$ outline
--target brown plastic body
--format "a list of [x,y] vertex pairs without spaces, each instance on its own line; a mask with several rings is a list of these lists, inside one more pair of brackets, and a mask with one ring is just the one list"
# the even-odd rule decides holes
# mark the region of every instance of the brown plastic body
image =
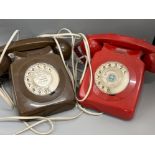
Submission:
[[[44,47],[49,46],[52,48],[54,53],[59,54],[59,52],[55,42],[54,39],[48,37],[46,38],[33,38],[25,39],[17,41],[11,43],[7,50],[7,52],[3,58],[3,60],[1,64],[0,65],[0,76],[4,75],[4,74],[8,73],[9,67],[11,63],[11,61],[7,54],[10,53],[18,52],[25,53],[29,54],[29,51],[37,49],[40,49]],[[70,44],[66,41],[62,39],[58,39],[58,41],[60,45],[62,52],[64,56],[64,59],[67,60],[70,58],[71,52],[71,48]],[[0,47],[0,54],[1,54],[5,46],[5,45]]]
[[[21,54],[17,52],[15,61],[11,64],[11,66],[10,70],[13,87],[15,101],[20,115],[25,116],[45,116],[56,113],[71,109],[75,106],[75,99],[71,81],[67,73],[60,57],[60,56],[51,52],[51,47],[47,47],[40,49],[36,50],[28,51],[29,55],[23,53]],[[25,72],[29,67],[30,66],[36,63],[41,63],[44,62],[52,65],[57,71],[59,75],[60,79],[59,85],[58,86],[56,90],[52,94],[44,96],[35,95],[30,92],[26,87],[24,82],[24,78]],[[38,54],[33,54],[33,53],[37,53]]]

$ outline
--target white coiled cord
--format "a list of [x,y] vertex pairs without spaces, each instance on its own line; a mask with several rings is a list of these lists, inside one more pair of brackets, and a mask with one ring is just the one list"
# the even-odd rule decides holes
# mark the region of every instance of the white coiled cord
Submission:
[[[54,128],[53,120],[54,121],[63,121],[72,120],[77,118],[82,115],[83,112],[88,114],[91,115],[97,116],[103,114],[89,111],[82,107],[78,102],[82,102],[85,101],[89,94],[91,90],[93,82],[93,77],[91,63],[90,50],[89,45],[87,39],[84,34],[81,33],[77,34],[73,33],[68,29],[64,28],[60,30],[59,30],[57,34],[44,34],[37,37],[49,37],[53,38],[58,48],[60,55],[61,58],[67,72],[72,82],[73,87],[75,94],[76,95],[76,89],[81,83],[84,77],[87,68],[87,64],[89,66],[90,74],[89,85],[86,94],[84,98],[80,99],[76,96],[77,101],[76,107],[82,111],[78,114],[74,116],[64,117],[52,117],[54,116],[49,117],[31,116],[14,116],[4,117],[0,117],[0,121],[7,121],[26,120],[38,120],[37,122],[30,125],[27,121],[23,123],[27,126],[25,128],[17,132],[16,134],[20,134],[28,130],[30,130],[36,134],[49,134],[53,132]],[[71,39],[71,44],[72,46],[71,53],[72,73],[69,68],[66,64],[63,55],[60,45],[57,39],[58,38],[63,38],[63,39],[67,38]],[[74,48],[76,39],[81,39],[83,40],[86,52],[86,55],[83,56],[79,58],[76,58],[76,62],[73,61],[75,61],[74,52]],[[17,36],[17,40],[19,37],[19,30],[14,31],[14,32],[5,46],[3,51],[0,57],[0,63],[1,63],[6,52],[9,46],[15,37]],[[11,98],[2,86],[1,85],[0,91],[0,95],[6,102],[6,103],[12,107],[16,106],[15,105]],[[78,64],[82,58],[86,58],[86,64],[85,62],[84,68],[79,84],[77,84],[77,74],[78,70],[77,68]],[[42,132],[35,129],[33,128],[45,122],[46,122],[50,125],[50,128],[46,131]],[[62,33],[62,31],[66,31],[68,33]]]

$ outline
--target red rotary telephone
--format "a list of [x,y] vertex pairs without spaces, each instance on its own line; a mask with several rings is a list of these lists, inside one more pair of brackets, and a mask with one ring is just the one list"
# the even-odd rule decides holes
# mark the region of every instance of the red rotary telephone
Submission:
[[[91,55],[92,59],[91,62],[93,73],[93,83],[92,88],[89,95],[85,101],[81,102],[81,105],[88,108],[97,110],[98,111],[127,120],[132,118],[140,92],[143,80],[145,70],[155,73],[155,46],[152,45],[142,40],[125,36],[114,34],[98,34],[94,35],[87,35],[88,42],[90,46]],[[90,72],[88,68],[80,87],[79,92],[79,97],[82,98],[84,97],[87,91],[89,84]],[[84,45],[82,41],[75,49],[76,53],[80,56],[80,53],[85,55]]]

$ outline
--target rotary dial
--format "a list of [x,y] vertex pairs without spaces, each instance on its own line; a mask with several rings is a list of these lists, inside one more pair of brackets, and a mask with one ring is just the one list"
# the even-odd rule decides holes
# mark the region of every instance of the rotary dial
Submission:
[[32,65],[26,70],[24,78],[25,85],[30,92],[36,95],[43,96],[48,95],[55,91],[58,86],[60,79],[59,80],[59,75],[55,68],[51,65],[46,63],[34,63],[36,64]]
[[122,92],[127,86],[129,82],[129,72],[126,66],[118,62],[114,61],[110,61],[103,64],[98,67],[95,73],[95,83],[98,88],[103,92],[107,94],[112,95]]

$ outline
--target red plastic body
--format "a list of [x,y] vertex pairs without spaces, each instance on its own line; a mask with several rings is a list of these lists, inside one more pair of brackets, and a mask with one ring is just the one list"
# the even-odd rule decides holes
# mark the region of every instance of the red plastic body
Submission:
[[[143,54],[150,54],[155,53],[155,47],[144,41],[133,38],[131,38],[124,36],[110,34],[108,35],[94,35],[88,36],[88,39],[90,46],[92,57],[91,63],[93,71],[93,76],[96,70],[100,65],[105,63],[108,61],[116,61],[121,63],[125,65],[128,69],[130,78],[128,86],[121,92],[112,96],[102,92],[99,90],[94,81],[94,76],[93,79],[93,85],[90,93],[86,100],[80,103],[82,106],[102,112],[123,119],[128,120],[132,118],[134,113],[140,92],[142,86],[145,68],[148,69],[144,63],[141,59],[142,56],[146,56]],[[87,69],[86,73],[83,80],[79,90],[79,97],[82,98],[84,97],[87,91],[89,85],[89,81],[90,75],[89,69]],[[144,57],[146,62],[150,61],[150,59]],[[153,55],[153,61],[155,57]],[[152,70],[154,71],[154,67]]]

